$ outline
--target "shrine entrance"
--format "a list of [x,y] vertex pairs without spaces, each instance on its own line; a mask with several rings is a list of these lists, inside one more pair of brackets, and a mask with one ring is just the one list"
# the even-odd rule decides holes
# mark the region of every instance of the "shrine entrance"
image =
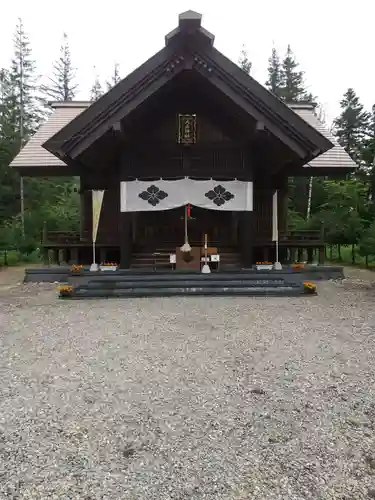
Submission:
[[[185,207],[183,206],[175,209],[162,211],[148,212],[141,212],[134,214],[134,221],[133,242],[136,247],[147,248],[151,250],[159,248],[180,247],[184,242],[184,227]],[[204,243],[204,235],[207,234],[209,246],[224,247],[230,247],[237,246],[237,222],[238,214],[230,211],[220,211],[212,210],[191,206],[190,213],[190,217],[188,217],[188,235],[189,243],[193,246],[202,246]]]

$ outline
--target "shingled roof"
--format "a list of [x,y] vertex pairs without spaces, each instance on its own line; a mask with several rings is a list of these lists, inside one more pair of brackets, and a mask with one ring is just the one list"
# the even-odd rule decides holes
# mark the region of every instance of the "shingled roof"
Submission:
[[[61,160],[42,147],[43,143],[66,125],[82,112],[90,106],[91,102],[85,101],[78,102],[60,102],[52,103],[53,112],[37,132],[24,147],[20,153],[15,157],[10,166],[19,170],[24,175],[28,175],[28,169],[61,167],[61,175],[64,175],[64,167],[67,168],[66,164]],[[311,161],[304,168],[330,171],[335,170],[348,169],[352,170],[356,168],[356,164],[339,144],[327,127],[318,119],[314,113],[314,106],[307,104],[289,104],[291,109],[313,127],[321,133],[334,144],[334,147]],[[311,175],[310,172],[305,175]]]
[[9,166],[16,169],[22,169],[21,172],[27,176],[27,168],[33,168],[56,167],[66,168],[66,164],[41,146],[52,136],[75,118],[79,114],[90,105],[90,102],[82,101],[73,101],[71,102],[52,102],[51,106],[53,110],[51,114],[47,119],[40,127],[38,131],[34,134],[16,157],[15,157]]
[[320,121],[314,112],[314,106],[310,104],[296,104],[290,104],[291,109],[322,134],[334,144],[334,147],[309,162],[304,168],[329,169],[329,170],[338,169],[348,169],[353,170],[358,166],[346,152],[342,146],[340,146],[337,140],[329,130],[327,126]]

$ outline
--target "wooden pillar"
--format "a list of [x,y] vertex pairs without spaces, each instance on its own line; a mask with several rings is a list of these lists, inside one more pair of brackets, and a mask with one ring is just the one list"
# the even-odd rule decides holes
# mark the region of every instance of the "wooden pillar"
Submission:
[[279,261],[282,263],[286,263],[288,260],[288,255],[287,248],[283,247],[279,247]]
[[52,251],[52,264],[59,264],[59,250],[55,248],[53,248]]
[[60,249],[58,253],[58,261],[59,265],[63,265],[66,266],[68,262],[67,254],[68,252],[66,248],[62,248],[64,249]]
[[49,265],[49,252],[47,248],[43,247],[42,248],[42,256],[43,264],[45,265]]
[[324,246],[319,248],[319,264],[323,265],[325,260],[325,250]]
[[129,269],[131,264],[132,248],[132,229],[131,218],[132,214],[128,212],[121,212],[120,215],[120,263],[120,269]]
[[79,264],[79,251],[77,247],[72,247],[70,250],[70,264],[77,265]]
[[307,261],[310,265],[313,261],[313,248],[309,247],[308,249],[307,247]]
[[242,214],[240,226],[240,236],[241,250],[243,265],[246,268],[250,268],[253,264],[253,212],[247,211],[249,212],[243,212]]
[[285,232],[288,228],[288,176],[278,177],[277,183],[278,191],[278,228],[280,232]]

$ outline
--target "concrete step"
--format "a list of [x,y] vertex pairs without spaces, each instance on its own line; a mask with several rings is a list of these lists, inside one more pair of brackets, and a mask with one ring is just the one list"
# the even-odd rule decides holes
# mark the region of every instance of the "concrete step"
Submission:
[[84,288],[74,291],[72,298],[80,298],[84,299],[91,298],[116,298],[147,297],[194,296],[292,296],[298,296],[303,294],[303,289],[294,286],[272,287],[210,287],[206,286],[196,287],[186,287],[177,286],[166,288],[138,287],[130,288],[111,288],[113,289],[98,288],[92,289]]

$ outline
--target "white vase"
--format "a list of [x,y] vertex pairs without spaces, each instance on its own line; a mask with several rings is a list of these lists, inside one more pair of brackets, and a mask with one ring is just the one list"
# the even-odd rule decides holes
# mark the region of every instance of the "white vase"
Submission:
[[100,270],[103,271],[115,271],[117,270],[117,266],[100,266]]

